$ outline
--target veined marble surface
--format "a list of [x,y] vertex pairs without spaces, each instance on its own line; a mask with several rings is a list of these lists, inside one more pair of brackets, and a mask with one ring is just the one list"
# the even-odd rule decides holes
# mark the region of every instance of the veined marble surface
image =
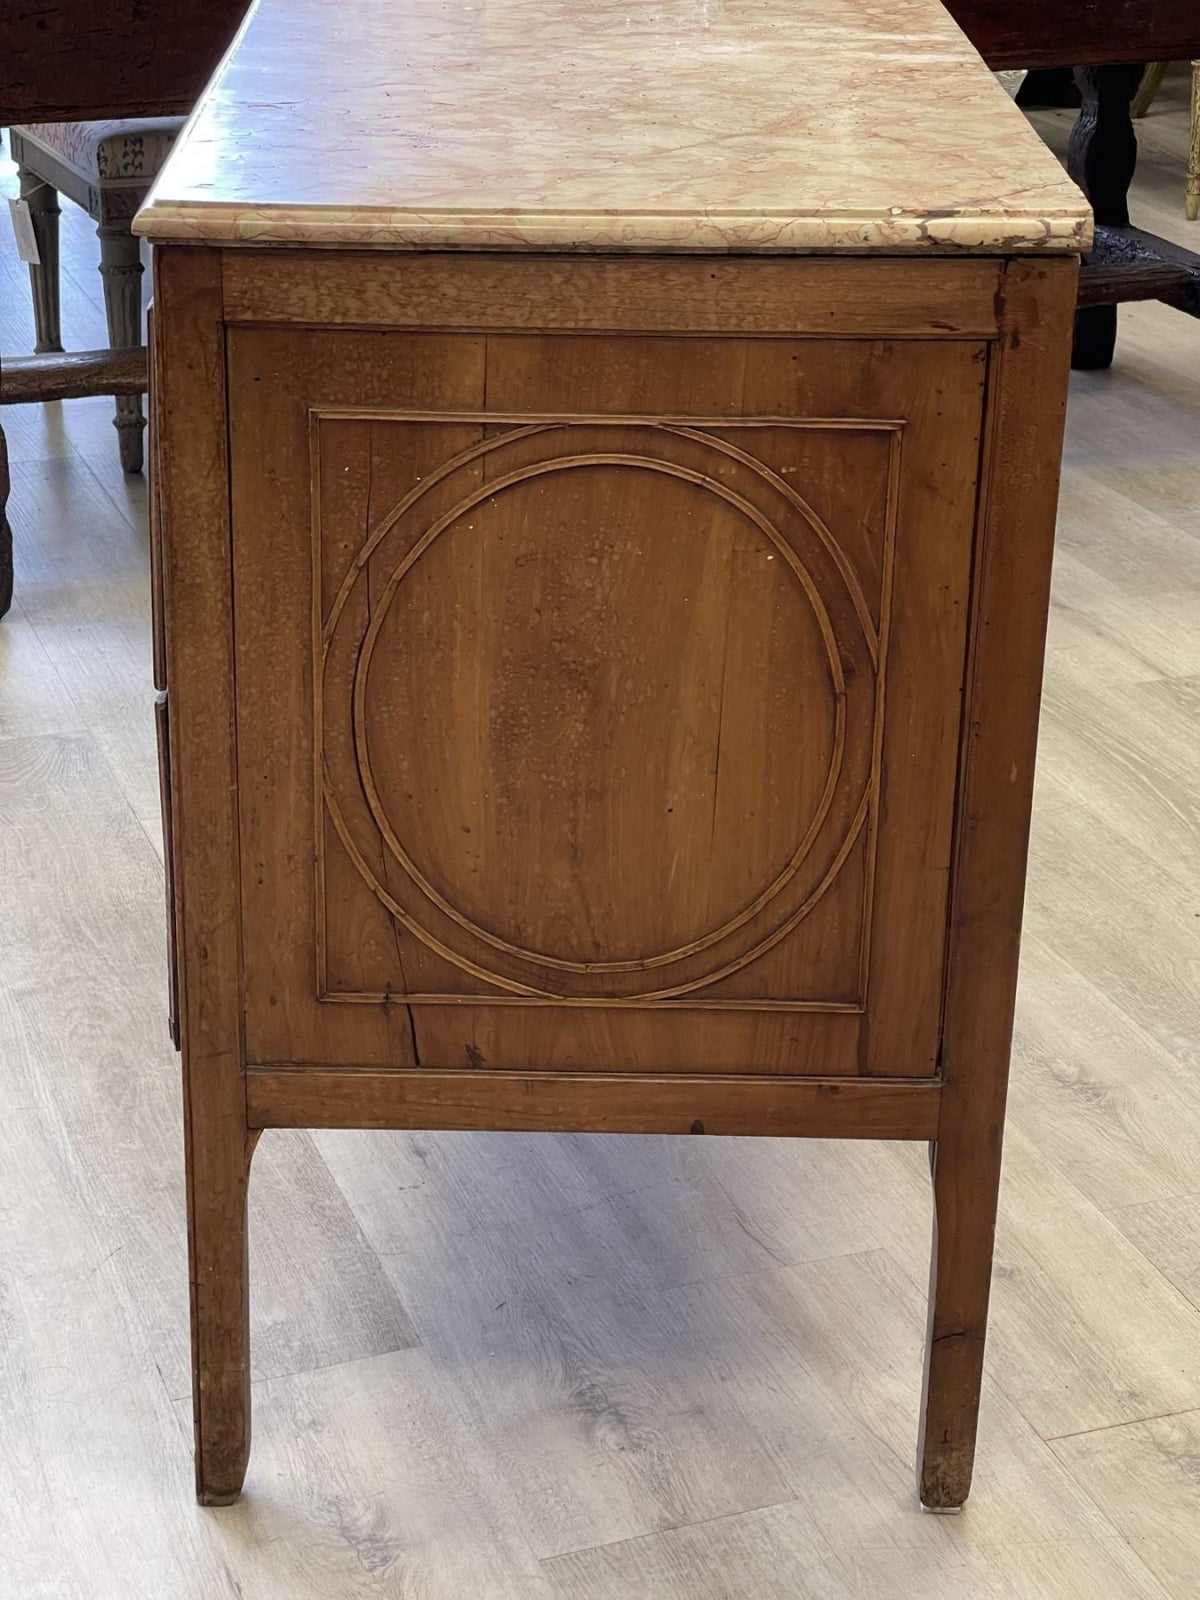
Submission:
[[1090,216],[1084,200],[937,0],[258,0],[134,225],[154,239],[365,247],[738,252],[1071,252],[1090,243]]

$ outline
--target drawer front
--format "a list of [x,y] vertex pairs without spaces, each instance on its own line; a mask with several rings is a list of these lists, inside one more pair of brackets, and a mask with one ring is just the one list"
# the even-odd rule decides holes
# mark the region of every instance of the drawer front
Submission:
[[986,346],[982,344],[237,329],[229,334],[246,1041],[250,1061],[617,1071],[924,1075],[935,1070]]

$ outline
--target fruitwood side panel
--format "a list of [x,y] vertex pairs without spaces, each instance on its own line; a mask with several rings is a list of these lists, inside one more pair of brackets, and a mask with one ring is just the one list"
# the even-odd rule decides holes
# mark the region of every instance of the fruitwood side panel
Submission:
[[974,341],[907,343],[232,328],[229,334],[234,520],[255,533],[235,550],[247,1053],[257,1063],[620,1071],[928,1074],[934,1072],[985,348]]

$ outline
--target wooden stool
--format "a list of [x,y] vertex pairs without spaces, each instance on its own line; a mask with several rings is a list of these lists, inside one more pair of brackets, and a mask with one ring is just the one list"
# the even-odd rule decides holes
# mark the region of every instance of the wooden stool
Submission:
[[[30,207],[41,262],[30,266],[38,354],[62,352],[59,282],[59,194],[64,194],[87,212],[97,224],[109,341],[115,349],[142,346],[141,284],[142,272],[139,243],[131,234],[131,221],[170,150],[183,118],[36,124],[13,127],[9,132],[11,154],[19,169],[21,194]],[[129,473],[142,470],[145,420],[140,393],[118,396],[114,424],[118,431],[121,466]]]

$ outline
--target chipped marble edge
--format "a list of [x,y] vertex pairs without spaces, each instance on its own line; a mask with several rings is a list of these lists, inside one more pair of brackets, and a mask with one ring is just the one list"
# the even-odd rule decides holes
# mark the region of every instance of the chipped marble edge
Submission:
[[947,216],[835,213],[800,217],[736,215],[568,214],[484,216],[399,210],[152,201],[134,217],[133,233],[158,241],[241,246],[276,245],[410,250],[606,251],[640,253],[895,253],[956,252],[987,254],[1080,253],[1093,243],[1092,213],[1072,208],[1056,215],[985,213]]

